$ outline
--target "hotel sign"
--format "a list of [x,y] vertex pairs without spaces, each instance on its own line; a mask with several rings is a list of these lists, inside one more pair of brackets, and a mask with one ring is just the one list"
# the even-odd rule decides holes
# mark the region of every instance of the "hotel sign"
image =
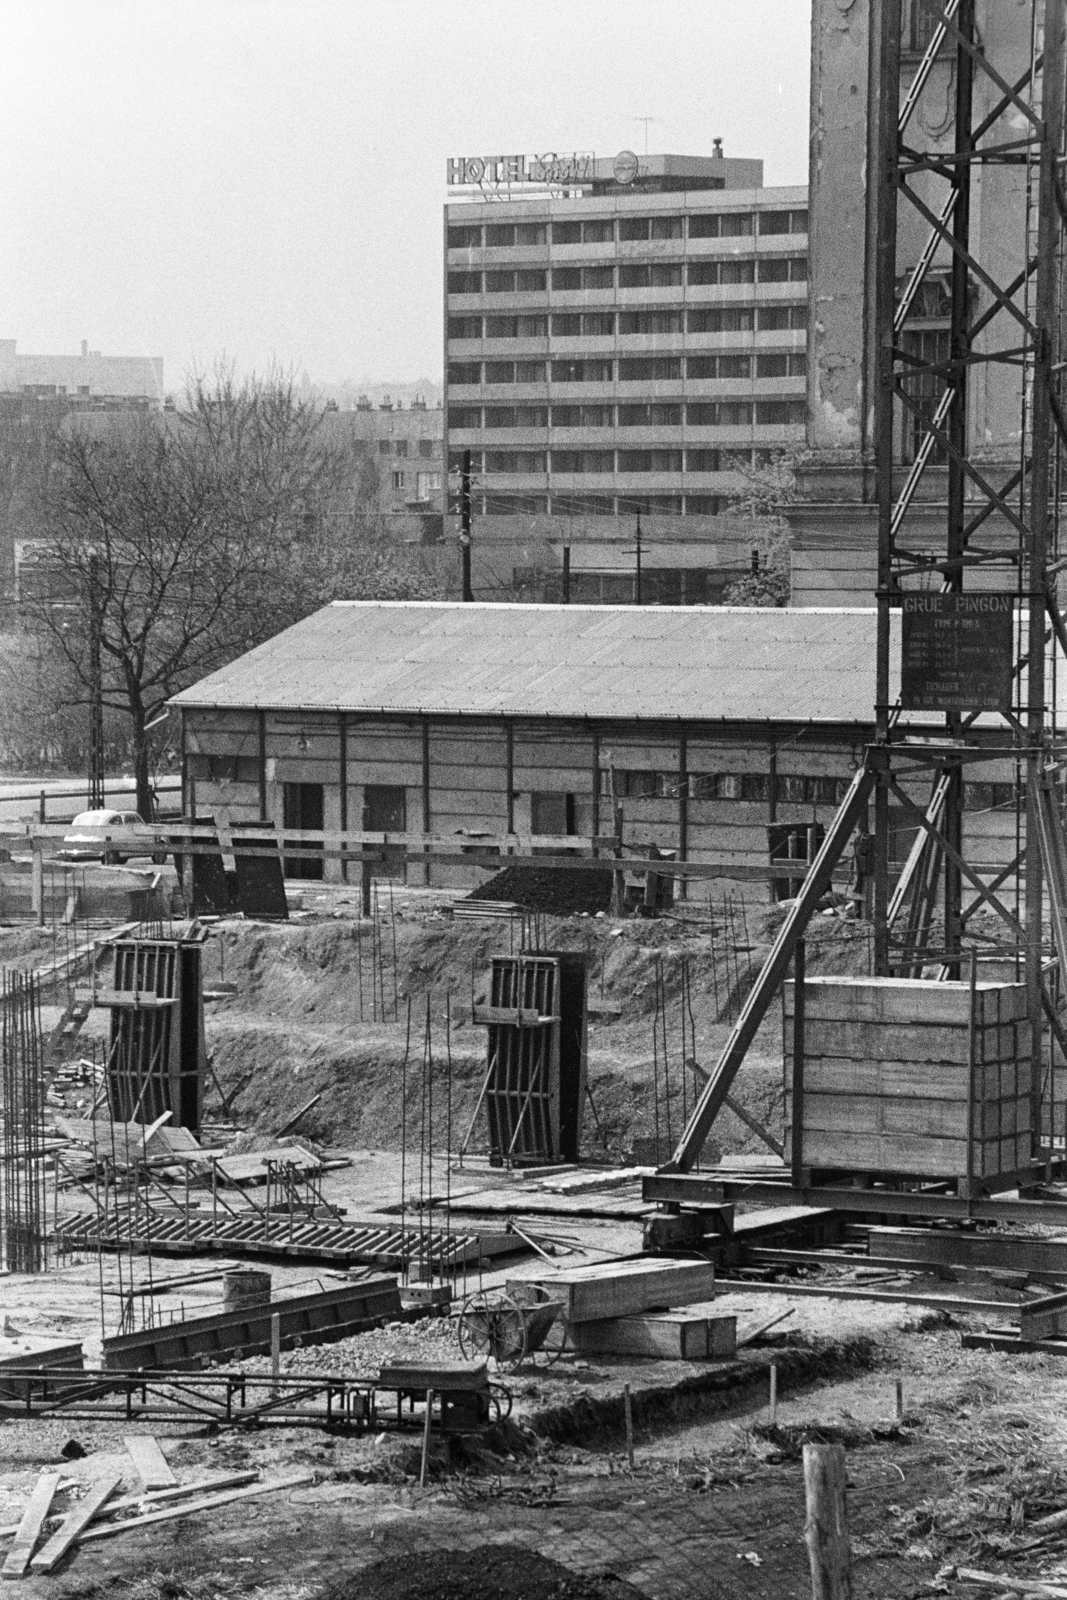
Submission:
[[1014,595],[1001,593],[924,593],[906,594],[902,600],[902,664],[901,707],[906,710],[975,711],[1009,711],[1012,705],[1014,652],[1013,647]]
[[569,184],[593,181],[594,156],[590,153],[561,154],[551,152],[537,155],[496,155],[449,158],[447,162],[447,183],[449,187],[521,184]]

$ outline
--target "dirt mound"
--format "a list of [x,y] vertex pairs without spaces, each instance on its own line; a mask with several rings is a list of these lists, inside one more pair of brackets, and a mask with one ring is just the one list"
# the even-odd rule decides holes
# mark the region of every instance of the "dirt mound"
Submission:
[[494,1544],[471,1550],[421,1551],[417,1563],[405,1558],[383,1560],[360,1572],[357,1577],[337,1580],[324,1592],[323,1600],[418,1600],[625,1600],[640,1593],[629,1584],[613,1576],[578,1575],[558,1562],[524,1546]]
[[[465,1133],[484,1079],[488,1035],[471,1023],[472,1004],[485,999],[490,960],[518,949],[516,929],[497,920],[452,920],[426,892],[398,891],[372,919],[330,913],[275,926],[230,920],[214,925],[204,955],[205,987],[224,995],[207,1006],[208,1041],[221,1094],[212,1086],[206,1107],[209,1118],[226,1111],[252,1133],[270,1135],[320,1090],[323,1099],[300,1123],[300,1134],[326,1144],[395,1149],[417,1111],[424,1055],[432,1053],[436,1103],[443,1109],[451,1088],[454,1124]],[[546,916],[545,946],[585,952],[590,977],[589,1086],[584,1145],[587,1154],[621,1159],[640,1137],[676,1138],[713,1064],[785,914],[780,908],[750,903],[744,911],[712,902],[683,905],[659,920]],[[779,1136],[782,1128],[781,1011],[774,1004],[732,1092],[740,1103]],[[809,972],[867,972],[870,930],[833,915],[816,917],[806,940]],[[714,1136],[726,1151],[758,1151],[763,1147],[751,1131],[724,1111]]]
[[512,902],[529,910],[560,916],[607,911],[611,903],[612,875],[611,870],[578,869],[574,871],[524,866],[508,866],[467,897],[471,900],[486,900]]

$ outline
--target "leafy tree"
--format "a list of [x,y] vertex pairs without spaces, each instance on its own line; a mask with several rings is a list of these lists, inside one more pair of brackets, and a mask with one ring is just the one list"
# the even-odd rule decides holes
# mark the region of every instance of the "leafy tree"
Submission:
[[787,452],[780,452],[760,467],[753,467],[748,458],[729,459],[724,465],[741,479],[741,488],[731,493],[733,509],[749,514],[752,532],[752,570],[725,590],[725,604],[760,607],[783,607],[788,605],[791,585],[788,534],[782,511],[792,501],[795,491],[794,459]]
[[21,598],[22,612],[63,663],[74,703],[89,705],[97,675],[104,707],[127,716],[140,814],[151,816],[151,734],[170,695],[271,636],[330,598],[387,587],[395,596],[433,581],[383,534],[372,509],[377,466],[366,449],[327,430],[321,409],[280,374],[238,384],[229,370],[217,370],[211,383],[195,381],[183,410],[108,418],[104,428],[92,417],[76,420],[58,443],[58,471],[44,500],[44,532],[36,548],[34,578]]

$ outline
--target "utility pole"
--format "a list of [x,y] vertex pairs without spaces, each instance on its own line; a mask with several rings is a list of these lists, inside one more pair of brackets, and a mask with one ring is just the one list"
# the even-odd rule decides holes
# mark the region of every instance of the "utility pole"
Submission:
[[571,549],[569,545],[564,545],[562,551],[562,604],[570,604],[570,563]]
[[641,529],[641,515],[638,509],[636,526],[635,573],[635,602],[639,607],[642,603],[642,558]]
[[103,728],[101,644],[102,623],[98,579],[98,556],[91,552],[88,564],[89,602],[90,708],[88,783],[88,809],[101,809],[105,802],[105,774]]
[[462,598],[464,602],[473,602],[473,595],[471,577],[471,482],[472,462],[471,451],[467,448],[462,455],[460,502],[461,526],[460,539],[462,562]]

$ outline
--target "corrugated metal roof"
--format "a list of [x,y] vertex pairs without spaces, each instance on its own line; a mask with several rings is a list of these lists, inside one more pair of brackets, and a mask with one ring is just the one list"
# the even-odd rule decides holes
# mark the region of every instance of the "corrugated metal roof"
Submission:
[[175,697],[174,704],[187,707],[607,718],[869,723],[873,720],[876,616],[874,609],[795,609],[629,607],[336,601]]

